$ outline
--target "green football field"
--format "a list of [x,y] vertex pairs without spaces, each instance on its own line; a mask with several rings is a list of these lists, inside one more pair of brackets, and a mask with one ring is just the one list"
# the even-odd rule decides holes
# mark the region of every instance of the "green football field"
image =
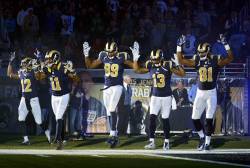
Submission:
[[[58,167],[63,168],[95,168],[140,168],[138,167],[147,168],[153,168],[176,167],[196,167],[211,168],[211,165],[213,168],[222,167],[228,167],[228,165],[224,165],[208,163],[193,161],[180,160],[160,158],[155,157],[135,156],[105,156],[101,157],[85,156],[45,156],[47,157],[42,156],[20,155],[0,155],[0,168],[16,168],[20,167],[31,168],[54,168]],[[235,166],[230,165],[231,168]]]
[[[147,151],[142,149],[147,143],[147,136],[134,136],[130,137],[124,136],[120,137],[120,144],[114,149],[110,150],[109,146],[105,143],[107,136],[105,135],[95,135],[95,137],[80,141],[68,140],[63,151],[55,151],[55,145],[49,145],[46,141],[45,136],[30,136],[31,146],[21,146],[22,137],[17,135],[9,135],[5,134],[0,136],[0,168],[16,168],[14,167],[37,168],[51,167],[55,168],[72,167],[76,168],[81,167],[115,168],[122,167],[140,167],[147,168],[172,166],[173,167],[221,167],[245,166],[250,165],[250,151],[244,154],[240,154],[236,152],[228,154],[216,154],[212,153],[208,155],[203,153],[199,154],[178,154],[178,152],[188,151],[193,151],[198,152],[195,149],[199,139],[195,137],[190,138],[186,136],[171,136],[171,151],[175,151],[172,153],[163,153],[162,150],[163,137],[158,136],[156,142],[159,154],[153,154],[147,153]],[[213,137],[212,143],[213,151],[226,150],[224,151],[237,149],[240,150],[250,149],[250,137],[240,136],[228,137]],[[93,154],[92,150],[102,150],[101,154],[97,152]],[[3,153],[3,151],[9,149],[12,153]],[[27,152],[35,150],[37,151],[33,153]],[[131,150],[135,154],[128,154]],[[21,150],[25,154],[20,154]],[[84,151],[82,155],[78,153]],[[122,154],[125,150],[127,154]],[[114,150],[115,155],[111,154]],[[136,151],[141,151],[138,153],[134,152]],[[46,151],[52,151],[47,153]]]

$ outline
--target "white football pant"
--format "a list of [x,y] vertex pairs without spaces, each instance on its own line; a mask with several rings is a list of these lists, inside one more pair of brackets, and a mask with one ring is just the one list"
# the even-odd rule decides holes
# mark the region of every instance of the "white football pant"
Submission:
[[61,119],[63,119],[63,116],[66,110],[69,103],[70,97],[70,95],[68,94],[67,94],[60,96],[56,96],[52,95],[51,100],[52,107],[55,117],[56,120]]
[[103,99],[104,105],[106,109],[107,113],[107,116],[110,116],[111,115],[110,112],[114,112],[115,111],[119,101],[122,94],[123,88],[123,86],[119,85],[115,85],[117,86],[112,86],[104,90],[103,91]]
[[165,119],[169,118],[170,113],[172,104],[172,96],[162,97],[151,96],[150,105],[150,114],[159,115],[157,114],[161,111],[162,118]]
[[201,90],[197,89],[197,93],[194,101],[192,115],[192,119],[200,119],[203,112],[206,110],[206,118],[208,119],[212,119],[216,110],[217,104],[217,93],[216,89],[208,90]]
[[[26,100],[30,102],[26,102],[28,103],[30,103],[32,113],[34,117],[36,124],[40,125],[42,123],[41,114],[41,109],[38,97],[34,97],[29,100]],[[18,109],[18,121],[25,121],[29,111],[28,112],[28,107],[27,109],[25,98],[23,97],[21,97],[21,99]]]

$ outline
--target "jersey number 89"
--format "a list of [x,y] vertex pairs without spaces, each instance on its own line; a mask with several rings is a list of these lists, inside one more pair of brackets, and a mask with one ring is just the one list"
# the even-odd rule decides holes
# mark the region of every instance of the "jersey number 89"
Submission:
[[106,63],[104,66],[105,72],[105,76],[109,77],[109,76],[113,77],[117,77],[118,75],[119,65],[117,64],[112,64]]

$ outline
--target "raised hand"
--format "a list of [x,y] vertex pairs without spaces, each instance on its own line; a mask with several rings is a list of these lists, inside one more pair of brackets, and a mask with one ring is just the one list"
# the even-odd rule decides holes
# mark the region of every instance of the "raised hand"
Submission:
[[85,57],[88,57],[89,56],[89,52],[91,48],[89,45],[89,43],[85,41],[83,44],[83,53]]
[[186,38],[185,35],[181,35],[177,41],[177,46],[181,46],[186,42]]
[[9,62],[12,63],[13,63],[13,62],[16,58],[16,52],[15,51],[10,53],[10,57]]
[[140,56],[139,51],[139,44],[136,40],[133,45],[133,47],[130,47],[131,52],[132,50],[133,57],[133,61],[138,61],[138,60]]

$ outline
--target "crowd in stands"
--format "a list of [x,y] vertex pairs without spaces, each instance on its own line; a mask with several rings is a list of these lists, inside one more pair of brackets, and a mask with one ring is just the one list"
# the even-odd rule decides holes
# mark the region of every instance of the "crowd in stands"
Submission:
[[141,49],[142,60],[146,60],[150,50],[154,48],[160,48],[164,49],[166,57],[171,57],[175,51],[177,38],[182,34],[186,35],[187,41],[184,47],[184,53],[188,56],[194,55],[197,43],[206,41],[211,43],[213,53],[218,54],[225,55],[226,53],[223,46],[216,42],[219,33],[224,33],[227,37],[235,55],[236,61],[245,62],[245,57],[249,55],[250,35],[249,1],[219,0],[212,0],[208,1],[202,0],[116,0],[28,0],[9,0],[0,2],[0,60],[8,59],[10,51],[16,50],[20,55],[33,55],[35,49],[38,48],[44,52],[48,49],[56,48],[62,53],[65,59],[70,59],[75,63],[77,67],[83,67],[82,44],[85,40],[89,41],[92,46],[92,56],[97,57],[97,53],[103,49],[107,41],[115,40],[119,45],[119,50],[129,51],[129,47],[135,40],[140,43]]

